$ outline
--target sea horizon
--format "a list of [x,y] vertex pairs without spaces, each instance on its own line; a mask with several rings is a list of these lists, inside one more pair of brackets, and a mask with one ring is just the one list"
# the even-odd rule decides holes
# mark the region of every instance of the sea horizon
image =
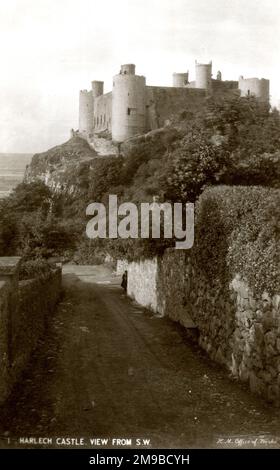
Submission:
[[0,152],[0,198],[7,197],[16,186],[23,180],[26,167],[31,161],[32,157],[35,153],[14,153]]

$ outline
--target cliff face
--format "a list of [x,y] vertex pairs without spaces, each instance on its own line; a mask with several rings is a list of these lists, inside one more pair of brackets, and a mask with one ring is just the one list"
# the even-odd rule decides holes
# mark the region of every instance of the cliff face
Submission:
[[35,181],[39,179],[56,192],[63,192],[72,195],[78,195],[83,189],[88,182],[88,173],[95,159],[100,157],[96,151],[90,147],[84,139],[74,136],[70,140],[63,144],[55,147],[45,152],[33,156],[31,163],[27,166],[24,179],[27,183]]
[[[93,173],[98,165],[98,160],[110,157],[117,157],[117,152],[110,139],[102,136],[95,137],[90,144],[85,140],[77,135],[74,135],[70,140],[63,144],[50,149],[45,152],[34,155],[31,162],[26,168],[24,182],[30,183],[39,180],[43,181],[52,191],[72,196],[76,198],[87,190]],[[154,152],[166,147],[166,141],[171,140],[178,132],[174,129],[170,129],[167,127],[151,131],[145,134],[134,137],[122,144],[121,149],[121,153],[125,156],[138,148],[139,144],[146,142]]]

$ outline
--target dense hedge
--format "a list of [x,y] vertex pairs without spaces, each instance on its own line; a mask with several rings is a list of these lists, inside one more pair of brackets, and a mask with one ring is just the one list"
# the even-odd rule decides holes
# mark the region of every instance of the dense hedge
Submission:
[[260,187],[231,186],[217,186],[205,190],[198,200],[196,216],[195,243],[191,253],[197,268],[203,271],[209,280],[209,283],[222,282],[225,286],[239,273],[243,279],[247,281],[255,294],[259,295],[265,291],[272,293],[279,292],[279,231],[280,209],[280,190],[276,189]]

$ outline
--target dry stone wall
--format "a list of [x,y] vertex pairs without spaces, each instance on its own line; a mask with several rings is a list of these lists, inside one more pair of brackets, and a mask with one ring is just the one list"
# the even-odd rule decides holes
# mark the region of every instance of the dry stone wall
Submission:
[[0,258],[0,403],[4,402],[10,393],[15,383],[19,378],[27,364],[40,336],[44,333],[47,323],[59,298],[61,291],[61,268],[55,269],[47,276],[41,278],[22,281],[18,281],[18,272],[20,259],[16,257],[10,258]]
[[214,361],[224,365],[231,373],[233,377],[248,383],[252,391],[275,403],[279,403],[280,391],[280,295],[269,296],[265,291],[260,297],[255,297],[244,280],[238,274],[230,283],[226,292],[221,284],[211,285],[201,272],[196,271],[187,252],[172,249],[166,251],[163,257],[139,262],[128,263],[128,295],[144,306],[161,315],[165,315],[178,322],[187,328],[197,327],[198,333],[198,340],[200,345]]
[[158,262],[156,258],[155,259],[142,261],[143,262],[135,262],[129,263],[127,269],[128,273],[128,277],[127,292],[129,296],[133,298],[137,302],[147,308],[149,308],[156,313],[158,310],[158,295],[157,282]]

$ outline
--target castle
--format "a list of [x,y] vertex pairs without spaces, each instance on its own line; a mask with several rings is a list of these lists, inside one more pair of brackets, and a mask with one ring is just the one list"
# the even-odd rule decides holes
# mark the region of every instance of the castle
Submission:
[[242,75],[238,81],[223,81],[221,72],[217,73],[216,79],[212,79],[212,62],[204,64],[195,62],[195,81],[189,82],[189,72],[173,73],[173,87],[146,86],[146,77],[135,74],[135,64],[128,64],[122,65],[119,73],[113,77],[113,91],[103,95],[103,81],[92,81],[92,90],[81,90],[79,104],[79,134],[90,142],[94,135],[99,135],[105,132],[111,134],[113,142],[120,143],[136,135],[164,126],[172,114],[182,111],[194,112],[200,107],[206,96],[213,94],[221,94],[236,93],[243,97],[252,95],[263,102],[269,102],[269,80],[265,79],[251,78],[244,79]]

